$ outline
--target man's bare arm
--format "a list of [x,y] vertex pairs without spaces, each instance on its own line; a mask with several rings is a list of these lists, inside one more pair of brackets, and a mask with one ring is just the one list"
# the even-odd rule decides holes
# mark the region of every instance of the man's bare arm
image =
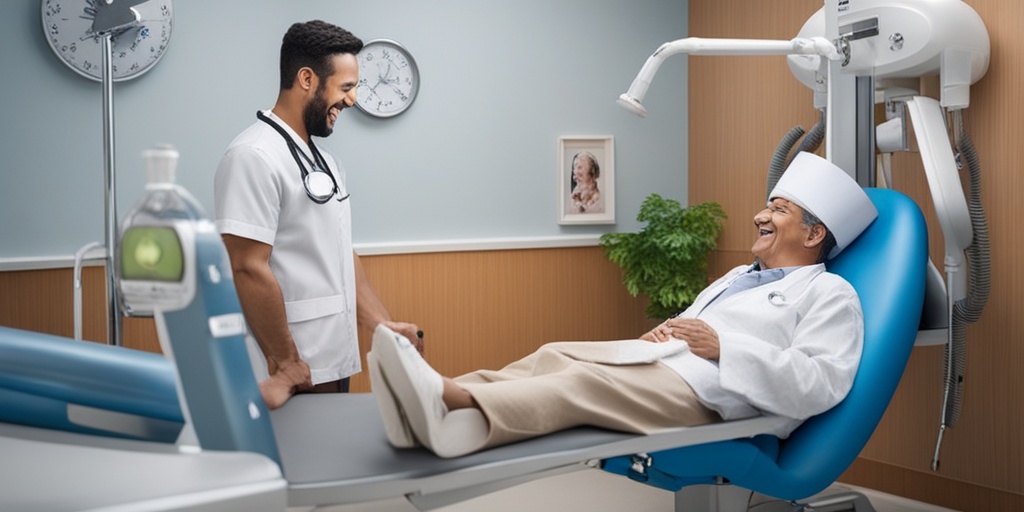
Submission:
[[272,409],[280,406],[297,391],[312,387],[309,367],[300,357],[287,323],[282,292],[269,264],[272,246],[249,239],[232,235],[222,235],[231,262],[234,279],[242,309],[253,335],[267,360],[270,378],[260,384],[261,392],[266,403]]

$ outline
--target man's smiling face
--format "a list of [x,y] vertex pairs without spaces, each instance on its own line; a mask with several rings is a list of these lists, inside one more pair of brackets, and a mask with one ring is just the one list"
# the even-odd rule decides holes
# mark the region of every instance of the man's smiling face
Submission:
[[762,268],[775,268],[805,264],[806,243],[813,238],[810,228],[803,223],[803,209],[794,203],[782,198],[774,198],[766,208],[754,216],[754,223],[757,228],[758,237],[751,249],[752,253],[760,262]]

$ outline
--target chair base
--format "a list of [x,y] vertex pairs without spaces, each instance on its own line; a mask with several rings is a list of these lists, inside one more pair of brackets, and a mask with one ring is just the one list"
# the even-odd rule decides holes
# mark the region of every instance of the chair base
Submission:
[[812,497],[805,501],[795,502],[773,499],[742,488],[726,484],[718,485],[702,485],[686,486],[675,494],[675,512],[739,512],[751,510],[755,507],[758,512],[838,512],[842,511],[863,512],[876,512],[868,498],[859,492],[848,491],[831,494],[823,493]]

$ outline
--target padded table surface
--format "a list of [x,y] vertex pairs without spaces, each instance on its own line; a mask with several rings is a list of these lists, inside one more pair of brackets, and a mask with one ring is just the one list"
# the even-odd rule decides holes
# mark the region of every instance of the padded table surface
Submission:
[[577,428],[452,459],[442,459],[423,449],[395,449],[388,443],[374,397],[368,393],[357,394],[295,395],[284,407],[270,412],[286,478],[289,483],[289,505],[306,506],[362,502],[402,496],[419,497],[435,494],[458,493],[475,486],[488,486],[506,480],[522,479],[529,475],[619,455],[654,451],[694,444],[757,435],[785,420],[775,417],[761,417],[712,425],[671,429],[650,435],[634,435],[593,428]]

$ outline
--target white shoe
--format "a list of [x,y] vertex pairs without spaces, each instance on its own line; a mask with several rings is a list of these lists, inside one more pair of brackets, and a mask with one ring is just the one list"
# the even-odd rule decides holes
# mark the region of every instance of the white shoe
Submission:
[[372,350],[387,387],[396,401],[400,417],[404,417],[417,440],[440,457],[451,458],[478,451],[483,447],[489,432],[487,421],[482,412],[476,409],[465,409],[449,412],[443,401],[444,382],[442,376],[429,366],[413,345],[404,337],[379,324],[374,334]]
[[387,384],[374,353],[370,351],[367,355],[372,392],[375,396],[389,442],[396,448],[412,448],[419,445],[403,412],[399,407],[394,396],[393,392]]

